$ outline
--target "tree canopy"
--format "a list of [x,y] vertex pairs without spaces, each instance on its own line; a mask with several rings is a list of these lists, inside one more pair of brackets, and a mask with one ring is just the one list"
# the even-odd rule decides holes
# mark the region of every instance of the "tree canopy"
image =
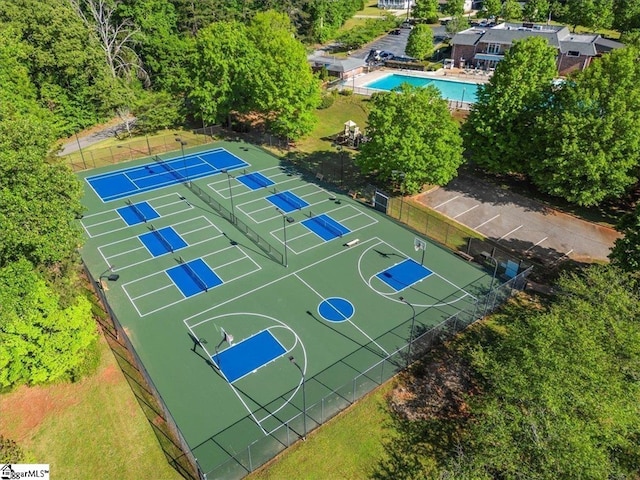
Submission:
[[[490,479],[500,478],[575,479],[631,478],[636,474],[640,458],[637,441],[640,430],[639,402],[640,392],[640,305],[636,279],[612,266],[593,266],[579,273],[564,275],[557,284],[558,295],[547,304],[536,304],[523,298],[510,303],[490,321],[477,327],[446,348],[465,360],[448,367],[455,376],[471,375],[472,393],[458,400],[462,406],[456,417],[427,415],[426,403],[416,401],[426,412],[412,412],[419,420],[398,419],[400,438],[394,438],[387,446],[389,453],[375,478],[437,478]],[[431,383],[440,372],[423,366],[414,370],[413,375],[427,374],[402,385],[407,396],[418,386]]]
[[418,24],[410,32],[405,51],[408,55],[421,60],[429,58],[433,55],[434,47],[434,38],[433,31],[430,26],[422,24]]
[[404,84],[399,89],[392,92],[378,93],[372,96],[367,128],[368,141],[363,144],[357,157],[357,162],[364,172],[375,172],[379,178],[388,182],[402,177],[401,185],[404,192],[410,194],[418,193],[424,184],[444,185],[454,178],[458,168],[463,163],[462,150],[462,143],[457,125],[453,120],[448,110],[447,102],[442,99],[438,90],[434,87],[419,88]]
[[555,61],[556,51],[548,45],[545,39],[536,36],[515,43],[506,54],[504,60],[498,63],[494,75],[488,83],[479,87],[477,96],[478,100],[473,106],[467,121],[462,130],[466,148],[473,156],[474,161],[492,171],[500,172],[521,171],[530,149],[536,148],[530,144],[536,140],[532,138],[534,123],[540,112],[546,108],[554,77],[557,71]]
[[74,371],[80,367],[85,360],[89,347],[97,340],[97,328],[91,314],[91,305],[85,297],[77,296],[74,303],[66,307],[60,308],[58,295],[48,287],[26,260],[18,260],[0,269],[0,389],[24,383],[32,385],[73,377]]
[[529,170],[532,179],[540,189],[581,205],[596,205],[605,199],[618,197],[637,181],[637,169],[640,164],[640,86],[637,80],[640,76],[640,67],[637,50],[626,48],[611,52],[574,77],[555,93],[549,108],[537,120],[539,124],[538,135],[543,142],[531,155]]

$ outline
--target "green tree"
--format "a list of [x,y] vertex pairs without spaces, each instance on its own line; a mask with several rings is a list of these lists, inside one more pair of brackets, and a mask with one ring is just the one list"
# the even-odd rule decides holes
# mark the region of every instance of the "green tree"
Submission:
[[451,38],[453,35],[470,27],[470,24],[468,18],[462,15],[453,16],[447,23],[444,29]]
[[497,20],[500,15],[502,11],[502,4],[501,0],[484,0],[482,7],[482,13],[484,17],[488,19],[493,17]]
[[640,50],[640,28],[638,29],[626,32],[621,35],[620,41],[624,43],[625,45],[633,47]]
[[439,16],[439,5],[437,0],[417,0],[412,9],[412,16],[415,18],[421,19],[428,23],[437,23]]
[[563,20],[572,25],[574,30],[579,25],[591,29],[597,30],[611,27],[613,20],[613,4],[614,0],[566,0],[563,12]]
[[609,256],[611,262],[619,268],[628,272],[636,273],[640,271],[640,203],[633,212],[625,214],[620,220],[616,228],[624,235],[616,240]]
[[419,88],[404,84],[396,91],[376,94],[372,96],[366,136],[371,140],[363,144],[357,157],[357,163],[365,173],[375,172],[379,178],[385,181],[399,180],[402,175],[402,190],[409,194],[415,194],[426,184],[444,185],[454,178],[458,168],[463,162],[461,141],[457,124],[452,119],[446,102],[435,87]]
[[305,46],[295,38],[292,24],[288,16],[284,14],[270,11],[254,15],[247,32],[248,36],[258,53],[255,74],[249,88],[254,109],[262,114],[267,128],[275,134],[294,139],[298,138],[310,132],[315,124],[315,109],[320,103],[320,82],[313,74],[307,60]]
[[447,0],[443,8],[443,13],[450,16],[454,17],[455,16],[459,16],[463,15],[464,11],[464,0]]
[[474,104],[462,131],[466,148],[477,163],[494,172],[521,172],[526,169],[526,163],[530,153],[541,147],[532,133],[536,118],[547,106],[551,95],[552,81],[557,72],[555,60],[556,52],[543,38],[531,37],[515,43],[506,54],[504,60],[498,63],[495,73],[489,82],[478,89],[478,101]]
[[110,115],[114,107],[113,98],[120,87],[110,75],[98,44],[90,31],[76,15],[67,0],[53,0],[46,2],[35,0],[1,0],[0,5],[0,29],[9,28],[23,44],[28,53],[25,62],[32,83],[36,89],[39,103],[56,115],[57,121],[54,125],[58,135],[71,133],[80,128],[92,125]]
[[517,0],[505,0],[502,7],[501,17],[503,17],[505,21],[509,22],[523,18],[522,17],[522,8],[520,4]]
[[58,295],[48,287],[44,280],[39,277],[30,263],[25,260],[18,260],[0,269],[0,387],[5,388],[25,383],[31,385],[39,384],[68,378],[82,365],[90,348],[94,348],[97,337],[97,330],[91,314],[91,305],[85,297],[79,295],[74,303],[64,308],[60,308]]
[[537,136],[541,139],[540,148],[531,152],[530,176],[539,188],[551,194],[559,196],[579,205],[596,205],[608,198],[614,198],[622,194],[637,181],[637,170],[640,163],[640,86],[637,80],[640,76],[640,65],[637,60],[638,54],[634,48],[614,50],[576,76],[555,94],[553,102],[543,115],[538,118]]
[[35,265],[56,269],[76,259],[76,251],[81,242],[81,233],[75,219],[83,212],[80,200],[82,193],[81,185],[68,168],[45,160],[52,140],[52,129],[41,117],[33,114],[17,115],[11,110],[9,105],[3,104],[0,108],[0,181],[3,187],[0,191],[0,266],[23,257],[29,260]]
[[613,28],[623,33],[635,30],[640,29],[640,3],[634,0],[613,0]]
[[549,0],[529,0],[525,5],[522,11],[522,18],[530,22],[539,22],[546,21],[548,18],[551,6],[550,5]]
[[594,266],[582,273],[564,276],[557,286],[561,293],[548,310],[534,311],[529,305],[513,306],[496,318],[497,325],[487,337],[492,339],[471,350],[470,357],[482,394],[470,400],[474,419],[464,433],[463,450],[472,472],[491,473],[491,478],[537,478],[541,479],[574,478],[579,479],[627,478],[634,475],[640,458],[640,451],[634,446],[640,431],[637,402],[640,386],[637,375],[640,356],[640,304],[634,279],[611,267]]
[[184,108],[181,99],[163,91],[157,92],[148,91],[139,95],[134,111],[136,118],[135,129],[142,133],[153,133],[159,130],[184,124],[185,120]]
[[409,35],[405,51],[409,55],[415,58],[422,60],[429,58],[433,55],[434,49],[433,31],[430,26],[422,24],[417,24],[411,31]]
[[192,58],[190,69],[193,87],[189,95],[194,115],[212,124],[228,121],[229,114],[233,111],[246,112],[249,108],[249,89],[253,82],[253,77],[258,68],[257,59],[259,54],[254,45],[249,39],[244,25],[234,22],[219,22],[210,25],[198,32],[195,45],[195,52]]

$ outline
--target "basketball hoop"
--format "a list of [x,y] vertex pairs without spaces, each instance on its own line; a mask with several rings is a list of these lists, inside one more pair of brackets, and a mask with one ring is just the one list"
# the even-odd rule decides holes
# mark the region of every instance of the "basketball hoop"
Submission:
[[422,250],[422,254],[421,265],[424,264],[424,255],[426,250],[427,242],[423,239],[416,237],[414,239],[414,248],[417,253],[420,250]]

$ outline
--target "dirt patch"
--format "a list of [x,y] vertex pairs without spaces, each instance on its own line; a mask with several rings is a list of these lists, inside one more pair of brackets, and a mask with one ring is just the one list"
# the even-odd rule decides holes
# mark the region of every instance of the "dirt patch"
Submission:
[[393,411],[409,420],[428,419],[450,419],[468,416],[469,409],[467,403],[467,397],[475,394],[477,390],[472,378],[469,367],[466,362],[451,352],[446,350],[438,353],[437,358],[426,359],[413,366],[410,371],[404,374],[398,386],[390,395],[389,404]]
[[122,375],[120,371],[116,365],[107,365],[99,375],[101,379],[98,381],[102,384],[106,383],[111,384],[115,384],[121,381]]
[[50,416],[55,415],[80,402],[81,396],[77,394],[79,384],[65,384],[63,385],[28,387],[23,386],[10,393],[0,396],[0,432],[6,433],[8,437],[18,442],[28,438],[39,425]]

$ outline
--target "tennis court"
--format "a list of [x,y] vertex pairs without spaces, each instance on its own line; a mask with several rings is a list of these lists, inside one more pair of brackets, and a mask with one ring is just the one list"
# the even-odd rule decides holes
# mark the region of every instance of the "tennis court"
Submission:
[[[416,235],[371,208],[305,178],[263,150],[243,143],[227,142],[201,153],[191,151],[186,158],[208,158],[209,169],[198,177],[181,169],[183,157],[165,158],[163,163],[149,159],[132,162],[121,169],[108,167],[85,176],[87,214],[80,221],[88,239],[81,254],[93,277],[101,284],[109,302],[202,469],[211,478],[238,478],[270,459],[288,444],[348,405],[356,393],[342,390],[353,381],[364,392],[377,384],[368,371],[406,348],[413,322],[417,331],[436,325],[463,309],[473,308],[492,282],[486,271],[427,241],[425,251],[414,250]],[[144,171],[158,181],[123,191],[121,177]],[[278,263],[258,245],[257,235],[289,260]],[[206,195],[196,195],[190,181],[233,214],[225,217]],[[209,155],[234,162],[222,168]],[[248,235],[239,225],[247,224],[254,233]]]

